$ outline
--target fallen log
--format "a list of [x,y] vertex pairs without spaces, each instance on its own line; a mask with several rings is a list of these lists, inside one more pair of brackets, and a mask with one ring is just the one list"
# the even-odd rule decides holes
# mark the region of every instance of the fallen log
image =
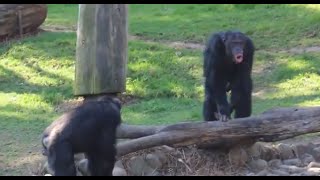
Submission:
[[154,126],[136,125],[130,125],[122,124],[117,130],[117,138],[122,139],[133,139],[142,137],[147,136],[153,135],[159,132],[164,128],[167,126]]
[[0,41],[2,41],[8,38],[14,37],[14,36],[18,35],[22,36],[24,34],[31,33],[37,30],[37,29],[45,20],[47,16],[47,5],[45,4],[1,4],[0,7]]
[[[217,122],[219,121],[209,122],[182,123],[165,126],[141,127],[135,126],[133,128],[128,125],[124,128],[119,127],[118,137],[124,137],[128,138],[130,133],[133,137],[141,137],[139,138],[119,143],[117,147],[118,149],[118,156],[122,156],[129,153],[158,146],[165,145],[175,147],[194,145],[201,147],[227,147],[241,145],[239,144],[252,143],[257,141],[266,142],[273,142],[291,138],[301,135],[311,133],[320,132],[320,107],[300,108],[293,108],[281,109],[280,113],[276,113],[276,110],[268,112],[268,111],[258,116],[254,116],[246,118],[240,118],[232,120],[228,122]],[[125,134],[120,130],[131,129],[129,133]]]

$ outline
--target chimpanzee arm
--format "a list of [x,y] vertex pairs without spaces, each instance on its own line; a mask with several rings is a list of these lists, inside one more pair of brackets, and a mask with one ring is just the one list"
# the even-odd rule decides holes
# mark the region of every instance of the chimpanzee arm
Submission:
[[227,95],[225,87],[226,87],[227,83],[226,78],[225,80],[224,76],[218,75],[219,71],[216,71],[214,77],[214,83],[213,81],[214,87],[213,91],[213,96],[217,105],[218,111],[220,115],[220,117],[219,119],[223,121],[228,121],[226,120],[230,119],[230,109],[229,104],[227,100]]
[[214,34],[209,40],[207,44],[206,48],[204,52],[204,66],[205,86],[205,94],[204,113],[205,119],[216,119],[213,114],[219,112],[220,114],[219,119],[225,121],[230,118],[229,105],[227,101],[226,90],[226,85],[227,83],[223,70],[221,69],[223,65],[225,56],[225,49],[223,41],[220,34]]

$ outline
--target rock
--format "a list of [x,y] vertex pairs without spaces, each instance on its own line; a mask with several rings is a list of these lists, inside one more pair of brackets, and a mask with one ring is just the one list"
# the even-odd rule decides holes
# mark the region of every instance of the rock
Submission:
[[310,154],[312,153],[312,149],[316,147],[316,145],[312,143],[307,143],[309,144],[299,144],[295,146],[295,149],[294,149],[298,157],[300,157],[304,154]]
[[313,168],[308,168],[308,172],[310,172],[317,173],[319,176],[320,172],[320,168],[315,168],[311,167]]
[[160,169],[162,166],[163,165],[161,161],[160,160],[160,159],[157,155],[153,154],[147,154],[146,159],[146,163],[147,161],[148,165],[154,169]]
[[148,165],[148,163],[140,156],[136,156],[131,158],[128,163],[128,170],[132,175],[133,176],[150,176],[159,174],[156,171]]
[[311,154],[312,154],[314,158],[316,161],[320,162],[320,147],[317,147],[313,149]]
[[309,163],[314,162],[312,161],[316,161],[315,160],[312,155],[308,154],[304,154],[300,157],[302,161],[303,166],[304,165],[305,166],[309,165]]
[[301,176],[318,176],[318,173],[309,171],[305,171],[299,174]]
[[273,159],[268,162],[269,167],[273,167],[271,168],[276,167],[280,167],[278,166],[282,165],[282,163],[280,159]]
[[121,160],[118,160],[117,162],[116,160],[115,167],[118,167],[124,169],[124,168],[123,164]]
[[290,159],[295,158],[295,154],[293,149],[289,145],[281,143],[276,146],[276,147],[278,150],[280,154],[280,158],[284,160],[285,159]]
[[248,156],[246,152],[243,148],[234,148],[230,150],[228,154],[229,160],[232,165],[236,167],[238,167],[242,166],[246,164],[248,160]]
[[278,159],[280,158],[279,154],[280,154],[278,149],[274,147],[270,146],[265,146],[262,150],[260,158],[265,160],[268,161],[272,159]]
[[295,174],[290,174],[290,176],[301,176],[301,174],[297,173],[293,173]]
[[255,160],[253,160],[248,164],[250,168],[253,172],[259,172],[266,169],[268,166],[268,164],[265,160],[259,159]]
[[249,173],[247,174],[245,175],[247,176],[255,176],[255,173]]
[[268,161],[272,159],[276,159],[279,158],[279,154],[277,148],[271,146],[267,144],[264,144],[260,142],[257,142],[247,150],[248,152],[248,156],[254,158],[252,159],[257,159],[259,158]]
[[78,169],[83,176],[89,176],[90,174],[88,168],[88,159],[83,159],[81,160],[80,160],[77,164]]
[[163,152],[161,151],[155,151],[154,154],[155,155],[158,157],[162,164],[163,164],[167,163],[168,159],[167,155]]
[[265,176],[269,173],[268,170],[264,169],[266,170],[263,170],[257,173],[256,176]]
[[248,153],[248,155],[252,157],[253,158],[260,158],[261,152],[264,146],[261,142],[256,142],[256,143],[252,145],[252,146],[247,149]]
[[307,169],[295,166],[284,165],[280,165],[279,168],[279,170],[281,170],[291,173],[300,173],[306,170]]
[[288,159],[283,161],[283,164],[287,165],[300,166],[302,165],[302,163],[300,159],[294,158],[296,159]]
[[265,176],[277,176],[277,175],[270,173]]
[[289,173],[285,171],[277,170],[271,170],[271,173],[279,176],[289,176]]
[[113,170],[113,176],[127,176],[127,171],[126,173],[125,169],[119,167],[115,167]]
[[320,168],[320,163],[314,162],[310,162],[307,167],[310,168]]

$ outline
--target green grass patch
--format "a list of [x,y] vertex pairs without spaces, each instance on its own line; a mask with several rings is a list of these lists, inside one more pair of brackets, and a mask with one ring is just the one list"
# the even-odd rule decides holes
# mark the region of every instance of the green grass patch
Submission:
[[[159,4],[131,4],[129,7],[129,34],[142,36],[154,40],[187,41],[204,43],[210,34],[213,32],[232,29],[237,29],[242,31],[249,35],[254,41],[258,49],[284,48],[296,46],[307,46],[320,43],[319,35],[320,25],[317,23],[320,19],[320,6],[316,4],[299,5],[285,4],[281,5],[255,4]],[[76,26],[78,15],[78,5],[49,5],[49,13],[45,25],[55,25]]]
[[[23,175],[29,172],[22,158],[29,157],[29,151],[39,150],[40,144],[40,134],[46,126],[60,114],[54,111],[55,107],[64,101],[73,98],[73,89],[76,37],[76,33],[61,33],[45,32],[36,37],[27,38],[23,40],[0,45],[0,149],[0,175]],[[130,23],[130,33],[156,40],[174,40],[203,42],[207,35],[212,31],[234,28],[238,28],[249,34],[254,40],[258,48],[280,48],[285,47],[313,45],[319,42],[318,35],[319,5],[191,5],[130,5],[129,19]],[[135,40],[129,42],[129,47],[127,83],[127,93],[139,98],[137,102],[124,107],[122,113],[124,121],[131,124],[170,124],[185,121],[201,121],[203,96],[202,55],[200,51],[183,49],[177,50],[156,42],[150,43]],[[305,106],[320,104],[320,62],[320,53],[310,53],[295,55],[270,51],[257,51],[253,74],[254,86],[253,111],[254,115],[274,107]],[[49,13],[45,25],[74,26],[77,20],[78,5],[49,5]]]

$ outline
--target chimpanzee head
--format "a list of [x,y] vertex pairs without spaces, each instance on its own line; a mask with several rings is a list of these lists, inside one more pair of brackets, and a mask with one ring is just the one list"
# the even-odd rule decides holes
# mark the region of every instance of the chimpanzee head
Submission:
[[106,96],[102,96],[97,99],[97,101],[101,101],[112,102],[114,104],[120,109],[122,108],[121,102],[119,98],[115,96],[108,96],[104,95]]
[[222,35],[222,39],[225,45],[226,55],[232,59],[232,60],[235,64],[239,64],[243,62],[244,58],[244,53],[247,40],[246,36],[242,33],[240,32],[236,32],[228,31]]

